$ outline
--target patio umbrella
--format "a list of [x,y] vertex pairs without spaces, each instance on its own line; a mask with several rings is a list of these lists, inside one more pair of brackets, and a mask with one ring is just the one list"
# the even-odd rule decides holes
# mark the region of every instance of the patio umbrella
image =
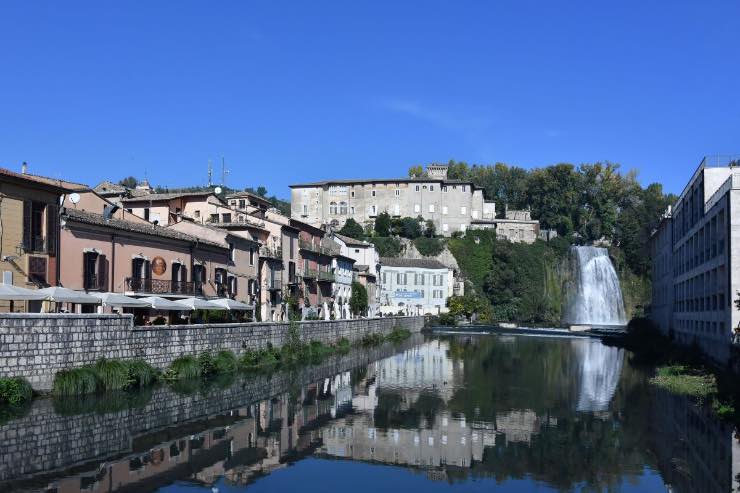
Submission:
[[8,284],[0,284],[0,300],[15,301],[26,301],[43,300],[47,299],[47,295],[38,290],[32,290],[15,286]]
[[244,311],[248,310],[252,310],[255,308],[254,305],[250,305],[227,298],[221,298],[208,301],[211,303],[217,304],[229,310],[233,310],[235,311],[240,310]]
[[104,292],[106,293],[89,293],[93,296],[97,297],[101,302],[103,306],[110,306],[128,308],[147,308],[151,306],[148,302],[126,296],[116,293]]
[[98,304],[101,302],[99,298],[85,293],[62,287],[56,286],[38,290],[39,293],[43,293],[47,296],[47,300],[59,303],[70,302],[68,303],[89,304]]
[[140,301],[144,301],[150,304],[151,308],[156,310],[173,311],[189,311],[189,308],[170,300],[155,296],[150,297],[139,298]]
[[177,303],[191,310],[226,310],[226,308],[222,306],[200,298],[192,298],[186,298],[174,301],[174,303]]

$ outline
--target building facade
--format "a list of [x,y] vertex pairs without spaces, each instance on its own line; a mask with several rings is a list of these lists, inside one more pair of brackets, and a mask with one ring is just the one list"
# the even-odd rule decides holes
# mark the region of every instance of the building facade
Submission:
[[381,258],[381,262],[379,311],[384,315],[420,315],[431,314],[436,315],[447,312],[446,301],[451,296],[452,282],[452,271],[437,260],[423,259]]
[[421,217],[434,223],[437,233],[448,237],[455,232],[465,232],[472,222],[483,217],[484,202],[483,191],[471,182],[447,179],[447,166],[429,166],[426,177],[366,180],[341,180],[291,185],[291,217],[316,226],[328,226],[332,229],[340,229],[349,217],[363,225],[372,225],[379,213],[386,212],[393,217]]
[[[737,159],[715,157],[703,159],[674,206],[651,239],[651,249],[656,255],[653,260],[653,275],[658,281],[653,287],[653,298],[655,306],[651,308],[651,317],[662,329],[680,343],[689,344],[696,342],[707,355],[718,362],[728,362],[734,336],[733,332],[740,321],[740,311],[735,307],[734,300],[740,288],[740,215],[736,212],[740,206],[740,170]],[[672,286],[672,294],[666,294],[667,286]],[[671,309],[667,309],[666,302],[671,302]]]
[[356,239],[333,232],[330,235],[331,239],[339,245],[341,255],[350,258],[354,261],[353,268],[353,279],[365,287],[368,297],[368,308],[367,317],[373,317],[378,315],[378,309],[379,289],[377,278],[380,272],[380,259],[377,250],[373,244],[366,241]]

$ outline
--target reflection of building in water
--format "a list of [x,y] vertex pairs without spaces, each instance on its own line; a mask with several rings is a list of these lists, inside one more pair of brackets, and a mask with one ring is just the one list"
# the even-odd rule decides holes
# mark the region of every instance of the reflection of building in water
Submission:
[[571,340],[580,365],[579,374],[579,392],[577,410],[594,412],[607,410],[620,379],[624,355],[623,350],[615,347],[606,346],[599,341],[579,338]]
[[433,389],[446,401],[451,397],[457,385],[462,382],[464,366],[462,360],[456,362],[448,357],[449,342],[441,340],[430,341],[391,357],[372,363],[369,367],[370,376],[375,378],[378,388],[408,389],[418,394],[419,391]]

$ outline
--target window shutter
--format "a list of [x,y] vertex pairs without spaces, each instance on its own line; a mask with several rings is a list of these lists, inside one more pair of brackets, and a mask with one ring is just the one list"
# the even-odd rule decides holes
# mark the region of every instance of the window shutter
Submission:
[[31,226],[32,222],[32,201],[23,201],[23,243],[22,245],[25,250],[30,250],[32,242],[31,238],[32,234],[32,230]]
[[59,221],[58,206],[55,204],[51,204],[46,206],[46,223],[47,227],[46,236],[47,250],[50,255],[56,255],[57,238],[59,227]]
[[98,256],[97,263],[97,283],[96,288],[105,291],[107,290],[107,278],[108,264],[106,256],[102,254]]
[[83,253],[83,281],[82,286],[87,289],[87,279],[89,278],[88,265],[88,257],[89,253]]
[[147,279],[151,279],[151,273],[152,275],[151,266],[151,262],[147,259],[144,263],[144,278]]

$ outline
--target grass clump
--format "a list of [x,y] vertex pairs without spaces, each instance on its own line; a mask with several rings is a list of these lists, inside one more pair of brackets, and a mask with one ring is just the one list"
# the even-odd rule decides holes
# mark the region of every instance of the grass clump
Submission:
[[170,365],[164,375],[165,379],[170,380],[185,380],[199,378],[201,375],[201,362],[193,356],[188,355],[176,358]]
[[96,374],[99,386],[101,390],[122,390],[129,386],[129,380],[128,367],[124,362],[117,360],[108,360],[103,358],[97,361],[92,368]]
[[351,342],[347,339],[343,337],[336,343],[335,343],[334,347],[337,353],[341,354],[345,354],[349,352],[350,351],[352,346]]
[[90,366],[83,367],[60,371],[55,375],[52,388],[55,395],[78,395],[95,393],[99,387],[99,378],[94,368]]
[[401,342],[407,339],[411,336],[411,332],[407,329],[397,326],[386,336],[386,339],[392,342],[396,343]]
[[670,366],[658,367],[656,376],[650,382],[675,394],[691,396],[700,401],[704,401],[717,393],[717,387],[714,375],[705,373],[700,371],[695,371],[683,365],[672,365]]
[[384,336],[378,333],[371,333],[373,334],[368,334],[363,337],[360,342],[362,346],[367,347],[378,345],[384,342]]
[[156,382],[160,377],[160,373],[161,372],[142,360],[138,359],[136,360],[126,361],[128,380],[128,387],[146,387]]
[[15,377],[13,378],[0,378],[0,403],[5,403],[12,406],[16,406],[30,400],[34,394],[31,386],[28,381],[21,377]]
[[229,350],[222,350],[216,354],[216,355],[213,359],[213,365],[215,372],[221,374],[228,373],[232,373],[236,371],[238,367],[238,360],[235,354]]

